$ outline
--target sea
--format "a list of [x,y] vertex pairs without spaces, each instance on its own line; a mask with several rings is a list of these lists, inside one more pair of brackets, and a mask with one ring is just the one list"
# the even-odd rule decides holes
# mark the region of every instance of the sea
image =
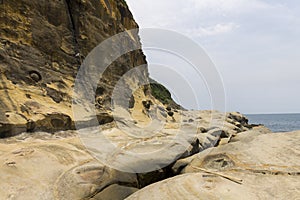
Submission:
[[298,114],[245,114],[245,116],[249,119],[249,123],[252,124],[262,124],[266,126],[268,128],[272,130],[272,132],[289,132],[297,130],[300,130],[300,113]]

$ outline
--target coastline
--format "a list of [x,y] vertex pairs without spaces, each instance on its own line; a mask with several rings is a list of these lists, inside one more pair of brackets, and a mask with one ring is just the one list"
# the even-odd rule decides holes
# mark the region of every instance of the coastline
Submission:
[[[210,111],[182,111],[182,116],[190,120],[184,123],[185,131],[180,134],[187,134],[189,129],[201,121],[202,127],[189,141],[192,147],[178,157],[175,146],[169,151],[165,150],[156,158],[144,154],[143,162],[155,163],[162,166],[170,161],[170,157],[174,157],[174,162],[154,171],[142,173],[133,173],[123,172],[102,164],[88,153],[75,131],[62,131],[49,135],[48,133],[38,132],[30,134],[26,133],[13,137],[0,140],[1,152],[0,160],[4,165],[0,167],[1,177],[11,181],[1,182],[0,193],[7,197],[12,196],[21,197],[50,199],[54,198],[63,199],[99,199],[107,197],[113,193],[114,199],[144,199],[147,193],[149,199],[177,199],[177,193],[167,192],[163,185],[168,184],[168,190],[180,191],[187,195],[187,199],[196,199],[203,195],[211,198],[220,195],[230,195],[230,199],[240,199],[238,192],[242,189],[244,197],[256,199],[273,197],[277,198],[288,197],[292,199],[298,195],[300,190],[296,190],[299,186],[299,152],[291,150],[296,147],[299,140],[299,132],[272,134],[266,127],[249,125],[245,117],[237,113],[229,113],[226,118],[224,128],[210,127],[208,122],[210,114],[217,114]],[[153,151],[157,147],[157,139],[151,141],[136,143],[129,138],[125,140],[134,146],[123,144],[124,137],[114,125],[102,125],[106,126],[104,134],[120,144],[124,145],[131,150],[142,147],[147,151]],[[169,132],[165,136],[161,135],[160,142],[171,140],[169,130],[178,127],[176,122],[169,122],[165,129],[160,133]],[[242,180],[241,185],[219,176],[208,172],[213,171],[225,176],[234,177]],[[139,156],[136,160],[132,160],[126,163],[134,166],[141,165]],[[223,186],[232,192],[224,194]],[[265,189],[275,187],[268,193],[264,193]],[[294,193],[287,192],[291,187],[295,189]],[[13,188],[8,188],[13,182],[17,182]],[[189,189],[183,191],[182,184]],[[200,187],[202,192],[198,194],[192,191],[199,191]],[[118,161],[118,155],[114,158]],[[286,158],[290,162],[285,162]],[[84,186],[80,183],[84,181]]]
[[[90,1],[85,0],[43,1],[35,0],[29,1],[0,1],[0,55],[0,178],[0,199],[21,200],[66,200],[73,199],[90,200],[157,199],[161,200],[226,199],[297,199],[300,195],[300,150],[299,144],[300,131],[273,134],[267,127],[250,123],[247,117],[237,112],[223,113],[211,110],[193,111],[186,110],[173,101],[171,93],[162,85],[150,79],[146,58],[143,52],[137,24],[125,1],[112,0]],[[97,49],[98,44],[107,44],[104,49]],[[197,56],[198,51],[193,51],[193,57]],[[224,26],[217,25],[217,31]],[[138,73],[128,73],[138,69]],[[116,58],[111,63],[109,58]],[[115,39],[116,34],[122,38]]]
[[279,114],[247,114],[245,115],[249,120],[250,123],[257,124],[262,124],[269,128],[274,132],[288,132],[300,130],[300,114],[298,113],[281,113]]

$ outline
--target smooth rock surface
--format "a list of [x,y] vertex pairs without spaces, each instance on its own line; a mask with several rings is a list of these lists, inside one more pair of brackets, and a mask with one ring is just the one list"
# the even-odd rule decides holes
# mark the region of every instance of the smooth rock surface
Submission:
[[46,133],[36,133],[32,136],[24,135],[23,134],[16,137],[1,141],[0,146],[1,150],[0,155],[0,172],[2,180],[0,186],[0,199],[18,199],[23,200],[42,199],[46,200],[59,199],[105,199],[112,190],[114,199],[123,199],[130,194],[136,191],[138,186],[136,174],[123,173],[105,166],[91,156],[82,145],[79,138],[74,135],[74,133],[69,132],[67,133],[62,133],[51,136]]
[[260,129],[248,131],[236,136],[233,142],[228,144],[208,149],[189,158],[177,161],[176,168],[181,170],[182,175],[153,184],[135,193],[126,199],[145,199],[146,197],[150,199],[299,199],[300,193],[300,159],[300,148],[299,144],[300,138],[300,132],[280,133],[268,133],[264,128]]
[[[97,146],[106,145],[102,138],[97,136],[101,134],[105,136],[105,141],[115,145],[118,149],[109,160],[95,160],[93,149],[86,148],[83,144],[84,138],[79,138],[78,131],[63,131],[52,134],[43,132],[27,133],[0,140],[0,175],[5,181],[0,182],[0,194],[2,199],[90,199],[123,199],[144,186],[160,181],[174,175],[171,168],[174,162],[180,158],[188,157],[204,149],[217,145],[220,138],[216,132],[207,130],[217,130],[228,129],[232,123],[225,122],[225,126],[215,127],[216,123],[212,123],[211,118],[212,113],[218,119],[225,117],[222,113],[207,111],[184,111],[175,113],[174,118],[166,117],[164,126],[154,135],[138,135],[134,130],[139,131],[131,122],[125,123],[125,128],[114,123],[78,130],[94,136],[91,142]],[[129,166],[133,169],[143,169],[139,173],[121,170],[121,166]],[[106,148],[100,148],[102,154],[111,155]],[[123,153],[132,152],[129,160]],[[127,120],[116,116],[121,123]],[[202,129],[198,129],[197,123],[201,122]],[[183,148],[182,144],[189,144],[187,149]],[[134,131],[128,134],[126,127]],[[149,112],[156,109],[154,105]],[[142,121],[138,116],[135,120]],[[195,116],[193,121],[187,121]],[[230,130],[234,133],[238,134],[235,130]]]
[[225,174],[243,179],[243,184],[240,185],[229,180],[216,176],[205,173],[190,173],[174,177],[151,185],[129,196],[126,200],[142,200],[146,199],[157,200],[204,200],[208,199],[215,200],[223,199],[234,200],[247,199],[251,200],[272,199],[299,199],[299,176],[284,176],[280,175],[278,176],[266,175],[262,176],[253,174],[249,174],[238,172],[225,173]]

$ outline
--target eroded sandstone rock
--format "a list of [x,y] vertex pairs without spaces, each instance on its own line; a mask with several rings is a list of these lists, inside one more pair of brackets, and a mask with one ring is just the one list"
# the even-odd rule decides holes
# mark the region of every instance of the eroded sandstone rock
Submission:
[[[93,1],[77,0],[46,1],[36,0],[32,1],[23,0],[19,1],[3,1],[0,5],[0,100],[0,137],[12,136],[25,131],[24,119],[29,122],[27,131],[40,130],[55,131],[75,128],[73,124],[74,119],[71,107],[73,95],[74,82],[77,72],[83,61],[93,48],[109,37],[126,30],[134,29],[138,27],[124,1],[106,0]],[[95,99],[99,98],[100,107],[95,107],[97,112],[109,114],[110,100],[112,89],[120,77],[129,70],[136,66],[146,64],[145,57],[140,49],[120,57],[111,64],[99,81],[99,88],[105,88],[101,94],[95,92]],[[135,44],[139,46],[139,38],[137,32],[113,48],[121,48],[125,46]],[[14,113],[19,116],[19,120],[9,120],[4,117],[7,112]],[[145,66],[144,73],[144,79],[149,75]],[[95,74],[85,74],[90,77]],[[147,91],[146,85],[142,90]],[[148,95],[146,91],[143,96]],[[68,117],[67,122],[64,120]]]
[[230,199],[297,199],[300,194],[300,183],[299,179],[300,165],[299,159],[300,153],[299,145],[300,137],[299,131],[287,133],[270,133],[263,127],[248,131],[237,135],[231,143],[205,150],[191,157],[180,160],[173,166],[173,170],[181,173],[182,175],[153,184],[135,193],[126,199],[143,199],[147,198],[152,199]]
[[[207,111],[183,111],[174,113],[175,121],[163,118],[165,123],[162,129],[155,135],[131,135],[127,133],[123,126],[119,126],[114,122],[95,127],[86,128],[81,131],[93,137],[91,143],[99,147],[105,147],[108,142],[117,146],[116,152],[105,152],[107,148],[99,148],[101,154],[112,155],[109,160],[97,160],[93,151],[83,137],[78,135],[78,131],[62,131],[51,134],[44,132],[25,133],[12,137],[0,140],[0,175],[5,181],[0,182],[0,195],[5,199],[94,199],[107,199],[122,200],[138,190],[146,186],[173,176],[183,172],[192,161],[187,162],[183,165],[178,165],[178,158],[195,158],[192,155],[218,144],[219,136],[215,131],[224,128],[231,123],[225,123],[224,127],[211,127],[211,113],[222,118],[222,113]],[[135,123],[119,116],[115,118],[132,130],[136,130]],[[146,171],[134,172],[122,171],[120,167],[125,165],[135,169],[143,169]],[[212,130],[207,132],[198,131],[197,124],[201,122],[202,130]],[[102,140],[97,135],[103,134],[107,140]],[[124,156],[124,152],[131,152],[131,157]],[[152,105],[149,110],[154,109],[156,105]],[[143,118],[136,118],[136,120],[146,120]],[[187,121],[195,116],[193,121]],[[54,123],[60,125],[59,121]],[[183,147],[182,144],[189,144]],[[146,168],[150,166],[155,168]],[[216,166],[212,164],[208,166]],[[174,169],[179,166],[177,170]]]

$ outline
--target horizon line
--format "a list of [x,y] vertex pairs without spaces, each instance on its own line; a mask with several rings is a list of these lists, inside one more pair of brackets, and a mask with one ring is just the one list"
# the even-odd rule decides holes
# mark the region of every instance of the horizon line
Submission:
[[262,115],[275,114],[273,115],[278,114],[276,115],[285,114],[300,114],[300,112],[275,112],[273,113],[242,113],[245,115]]

